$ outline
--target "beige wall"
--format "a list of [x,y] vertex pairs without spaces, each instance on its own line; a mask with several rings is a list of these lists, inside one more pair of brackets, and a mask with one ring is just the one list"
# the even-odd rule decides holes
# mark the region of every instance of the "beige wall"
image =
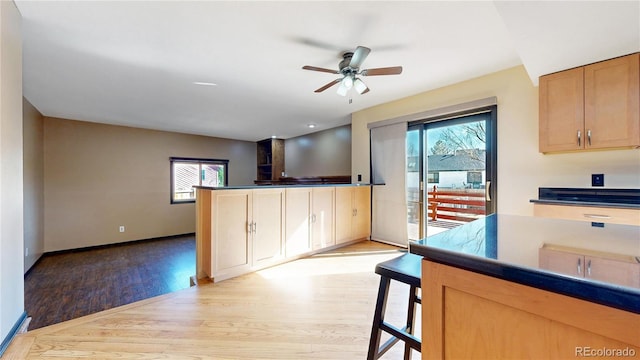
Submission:
[[605,187],[616,188],[640,188],[640,150],[622,150],[543,155],[538,152],[538,88],[533,86],[524,68],[520,66],[492,74],[360,111],[352,115],[352,177],[361,172],[367,182],[369,177],[369,134],[367,128],[368,123],[421,112],[493,96],[497,96],[498,106],[498,212],[522,215],[532,215],[532,206],[528,200],[537,197],[538,187],[590,187],[591,173],[605,173]]
[[[229,160],[229,185],[247,185],[252,183],[256,175],[256,143],[133,128],[44,117],[45,183],[45,252],[195,232],[195,204],[170,204],[170,157],[216,158]],[[125,232],[121,233],[117,230],[121,225],[125,226]]]
[[315,176],[326,176],[351,175],[351,124],[330,129],[285,140],[285,168],[287,175],[292,177]]
[[14,326],[18,325],[24,314],[24,280],[22,271],[23,267],[23,181],[22,98],[22,53],[21,16],[13,1],[0,1],[0,343],[7,339]]
[[25,253],[24,268],[25,273],[33,265],[44,252],[44,163],[43,136],[44,132],[43,117],[40,113],[27,99],[23,98],[23,145],[24,187],[24,248]]

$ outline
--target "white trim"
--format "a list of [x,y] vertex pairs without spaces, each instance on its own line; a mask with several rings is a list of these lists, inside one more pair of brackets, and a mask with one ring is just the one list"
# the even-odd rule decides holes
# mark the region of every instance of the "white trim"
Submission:
[[497,105],[497,97],[494,96],[486,98],[449,106],[433,109],[418,113],[406,115],[390,119],[375,122],[367,124],[368,129],[391,125],[403,122],[409,122],[447,115],[481,108],[494,105]]

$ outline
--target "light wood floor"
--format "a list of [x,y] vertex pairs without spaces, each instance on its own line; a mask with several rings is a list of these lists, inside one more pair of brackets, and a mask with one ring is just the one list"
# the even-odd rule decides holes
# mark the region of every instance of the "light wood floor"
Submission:
[[[210,359],[365,359],[367,350],[379,276],[374,273],[375,264],[400,255],[395,247],[368,241],[364,241],[347,247],[217,283],[204,285],[153,298],[28,332],[16,337],[3,357],[9,359]],[[400,325],[405,314],[409,287],[392,283],[386,320]],[[382,359],[402,359],[402,345],[398,344]],[[416,329],[420,329],[418,312]],[[414,359],[420,359],[419,353],[414,353]]]

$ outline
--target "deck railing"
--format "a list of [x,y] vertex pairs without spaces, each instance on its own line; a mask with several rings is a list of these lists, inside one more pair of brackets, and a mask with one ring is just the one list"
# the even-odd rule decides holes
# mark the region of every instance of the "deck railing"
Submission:
[[428,191],[428,215],[429,219],[434,221],[439,219],[460,221],[467,222],[472,221],[486,214],[485,194],[484,189],[467,189],[455,190],[453,189],[439,190],[435,185],[432,191]]

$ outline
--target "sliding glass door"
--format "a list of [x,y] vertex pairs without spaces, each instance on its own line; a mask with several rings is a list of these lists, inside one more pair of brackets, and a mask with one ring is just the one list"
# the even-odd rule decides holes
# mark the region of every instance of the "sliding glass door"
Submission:
[[496,145],[497,141],[496,116],[496,107],[491,107],[465,114],[424,120],[410,124],[407,134],[407,174],[408,235],[410,239],[418,239],[441,232],[492,213],[496,211]]

